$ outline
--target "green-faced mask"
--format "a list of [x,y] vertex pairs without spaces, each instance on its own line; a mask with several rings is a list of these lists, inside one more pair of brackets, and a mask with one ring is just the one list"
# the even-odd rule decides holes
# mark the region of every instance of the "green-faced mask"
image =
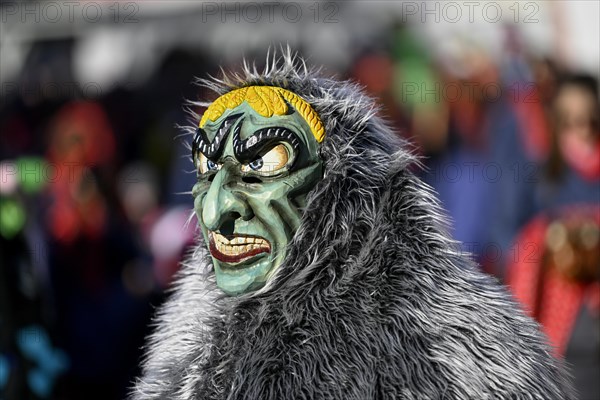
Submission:
[[212,257],[217,284],[227,294],[236,295],[262,288],[285,259],[287,247],[299,226],[307,194],[322,177],[322,166],[318,154],[318,147],[324,136],[324,127],[319,117],[310,105],[296,94],[278,87],[264,86],[251,86],[232,91],[215,100],[204,113],[193,143],[193,157],[198,173],[198,181],[192,192],[195,198],[195,209],[202,232]]

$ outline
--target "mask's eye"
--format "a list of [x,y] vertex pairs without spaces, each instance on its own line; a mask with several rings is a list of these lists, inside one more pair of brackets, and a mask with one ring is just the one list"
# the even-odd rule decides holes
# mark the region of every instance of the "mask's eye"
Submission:
[[198,171],[200,174],[204,174],[210,171],[217,171],[220,169],[221,165],[212,161],[212,160],[207,159],[205,155],[199,152],[199,156],[197,158],[196,164]]
[[258,158],[254,160],[250,163],[248,165],[252,170],[257,171],[261,169],[263,167],[264,163],[262,157],[258,157]]
[[263,155],[258,157],[249,163],[241,167],[242,172],[247,172],[254,171],[263,174],[267,174],[276,172],[287,166],[289,159],[289,155],[287,147],[283,144],[279,144]]

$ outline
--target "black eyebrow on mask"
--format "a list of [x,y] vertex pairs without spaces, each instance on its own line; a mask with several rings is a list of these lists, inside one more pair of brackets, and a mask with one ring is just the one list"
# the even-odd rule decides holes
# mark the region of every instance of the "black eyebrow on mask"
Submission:
[[265,149],[277,143],[286,142],[292,147],[295,155],[293,163],[290,167],[292,170],[299,157],[298,156],[301,151],[301,142],[296,133],[289,129],[282,127],[271,127],[259,129],[251,136],[244,140],[240,139],[241,123],[235,127],[233,134],[233,148],[236,159],[242,163],[246,164],[252,161]]
[[239,113],[227,117],[221,124],[212,142],[209,140],[205,130],[199,127],[197,131],[192,143],[192,159],[196,156],[198,152],[202,152],[209,160],[216,162],[223,152],[227,138],[235,122],[243,115]]

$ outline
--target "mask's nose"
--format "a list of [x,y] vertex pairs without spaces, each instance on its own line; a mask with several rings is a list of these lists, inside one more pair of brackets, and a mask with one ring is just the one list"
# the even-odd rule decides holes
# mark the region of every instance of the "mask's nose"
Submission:
[[236,184],[237,175],[233,172],[233,166],[224,164],[215,176],[204,199],[202,213],[202,218],[203,222],[208,229],[214,231],[218,231],[223,234],[232,234],[233,232],[235,221],[240,218],[247,221],[253,217],[253,213],[249,205],[241,193],[233,190]]

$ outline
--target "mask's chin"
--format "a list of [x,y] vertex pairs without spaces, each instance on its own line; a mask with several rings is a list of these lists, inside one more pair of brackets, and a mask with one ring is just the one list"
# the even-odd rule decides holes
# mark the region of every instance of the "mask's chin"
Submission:
[[233,296],[257,290],[264,286],[269,276],[269,272],[274,268],[273,260],[270,254],[262,253],[244,261],[233,264],[221,261],[213,257],[213,264],[215,268],[215,274],[218,287],[227,294]]

